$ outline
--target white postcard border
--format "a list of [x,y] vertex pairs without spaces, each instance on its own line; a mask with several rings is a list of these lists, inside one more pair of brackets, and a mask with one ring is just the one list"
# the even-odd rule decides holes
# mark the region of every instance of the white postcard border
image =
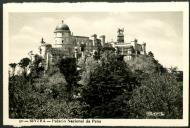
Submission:
[[[188,2],[166,2],[162,3],[158,2],[156,3],[23,3],[19,4],[13,3],[4,4],[3,7],[3,124],[6,125],[22,126],[41,125],[64,125],[87,126],[143,126],[188,126],[188,116],[189,110],[188,112],[189,96],[189,55],[189,17],[189,13]],[[30,119],[11,119],[8,117],[9,113],[8,108],[9,108],[8,104],[8,57],[9,45],[8,47],[9,37],[8,14],[11,12],[110,12],[110,9],[116,12],[123,12],[127,11],[132,12],[145,11],[143,12],[156,11],[183,11],[183,65],[184,65],[183,69],[184,73],[183,92],[183,119],[98,119],[102,123],[85,123],[88,119],[84,119],[84,123],[73,123],[69,123],[68,119],[59,119],[64,122],[60,123],[52,123],[52,119],[41,120],[41,122],[33,122],[32,124]],[[89,119],[92,122],[93,119]]]

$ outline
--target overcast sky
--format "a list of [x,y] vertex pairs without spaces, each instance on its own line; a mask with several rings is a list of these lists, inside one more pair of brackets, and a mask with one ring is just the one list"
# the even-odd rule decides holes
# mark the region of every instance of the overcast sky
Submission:
[[27,57],[27,53],[31,50],[37,53],[41,38],[43,37],[46,42],[50,43],[54,41],[54,34],[53,32],[57,24],[61,23],[61,20],[70,27],[71,32],[75,35],[84,36],[90,36],[95,33],[99,36],[104,34],[106,37],[106,41],[116,40],[117,30],[119,28],[124,28],[125,42],[129,42],[137,38],[139,43],[146,42],[147,44],[147,51],[152,51],[159,62],[166,67],[176,66],[181,70],[183,65],[182,66],[183,59],[182,55],[183,51],[183,32],[183,21],[182,12],[132,12],[128,13],[124,12],[111,13],[107,12],[92,12],[66,13],[49,13],[45,12],[43,13],[9,13],[9,46],[10,48],[9,57],[10,55],[9,62],[19,62],[23,57]]

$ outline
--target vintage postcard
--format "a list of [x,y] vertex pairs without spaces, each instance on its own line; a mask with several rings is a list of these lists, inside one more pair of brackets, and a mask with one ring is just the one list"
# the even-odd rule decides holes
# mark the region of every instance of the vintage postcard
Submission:
[[9,3],[3,5],[3,94],[3,124],[17,126],[47,125],[62,126],[188,126],[189,82],[189,21],[189,13],[188,2],[166,2],[164,3],[21,3],[23,4]]

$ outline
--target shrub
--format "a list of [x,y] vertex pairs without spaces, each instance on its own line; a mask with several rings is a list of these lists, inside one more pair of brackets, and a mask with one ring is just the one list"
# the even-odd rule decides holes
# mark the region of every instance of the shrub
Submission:
[[131,118],[148,118],[146,114],[148,112],[163,112],[165,115],[161,117],[153,117],[156,118],[165,118],[169,119],[182,118],[182,113],[183,108],[182,101],[182,90],[177,82],[174,77],[169,74],[165,73],[164,74],[160,74],[156,73],[158,74],[153,74],[147,79],[142,81],[142,85],[136,89],[134,91],[131,100],[129,101],[130,105],[130,114]]
[[[126,119],[128,113],[127,109],[128,101],[131,95],[129,92],[132,92],[136,82],[131,71],[130,70],[127,66],[125,62],[119,57],[115,55],[113,51],[105,51],[101,56],[101,57],[98,64],[94,64],[90,69],[90,70],[95,69],[87,75],[85,76],[89,76],[87,82],[88,80],[87,85],[84,85],[81,90],[82,100],[89,106],[85,109],[88,111],[88,114],[83,116],[85,117],[95,118],[110,118],[119,117],[117,118],[125,117]],[[86,71],[88,71],[88,65],[86,65],[87,67]],[[97,61],[91,61],[93,63]],[[122,105],[119,108],[118,105]]]

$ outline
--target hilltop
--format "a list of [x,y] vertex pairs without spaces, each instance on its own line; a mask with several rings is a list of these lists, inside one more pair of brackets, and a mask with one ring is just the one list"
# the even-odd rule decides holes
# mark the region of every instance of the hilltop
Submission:
[[[36,57],[34,61],[34,65],[29,75],[23,72],[21,76],[16,75],[9,77],[10,111],[10,118],[171,118],[182,118],[182,89],[183,89],[181,76],[175,74],[174,71],[169,72],[156,60],[151,52],[146,55],[140,55],[134,59],[126,62],[123,55],[117,55],[113,49],[104,49],[98,54],[91,56],[87,56],[79,59],[66,57],[58,60],[55,64],[44,73],[44,69],[38,65],[40,59]],[[24,63],[27,59],[22,60],[20,63],[24,70],[28,63]],[[158,112],[162,114],[154,116],[149,113],[153,113]]]

